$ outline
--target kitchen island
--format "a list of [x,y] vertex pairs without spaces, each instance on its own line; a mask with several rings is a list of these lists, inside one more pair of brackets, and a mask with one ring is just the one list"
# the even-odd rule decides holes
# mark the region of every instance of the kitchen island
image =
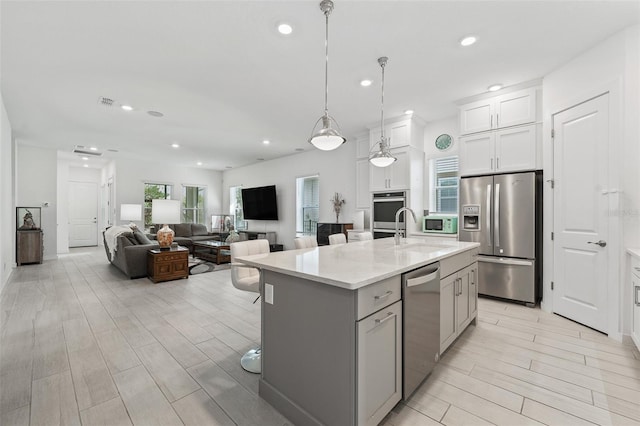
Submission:
[[391,237],[377,240],[241,257],[237,261],[262,269],[262,369],[259,390],[261,396],[296,424],[361,425],[379,423],[402,397],[403,305],[401,283],[403,274],[439,262],[440,286],[440,309],[432,312],[432,327],[439,327],[440,342],[436,341],[435,359],[476,316],[476,260],[478,244],[444,240],[433,242],[420,239],[403,239],[397,247]]

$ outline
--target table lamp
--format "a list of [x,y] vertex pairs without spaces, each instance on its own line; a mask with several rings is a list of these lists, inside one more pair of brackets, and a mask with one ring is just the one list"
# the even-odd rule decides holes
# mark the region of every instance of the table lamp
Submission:
[[180,202],[176,200],[154,199],[152,202],[152,222],[155,224],[163,224],[162,228],[156,232],[156,238],[161,250],[166,250],[170,248],[175,234],[173,230],[167,225],[180,223]]
[[130,227],[137,226],[133,221],[141,221],[142,217],[142,205],[138,204],[121,204],[121,208],[120,217],[121,221],[130,221],[129,225]]

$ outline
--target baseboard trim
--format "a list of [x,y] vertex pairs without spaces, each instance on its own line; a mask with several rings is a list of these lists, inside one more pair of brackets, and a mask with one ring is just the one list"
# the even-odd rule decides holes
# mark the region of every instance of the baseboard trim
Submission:
[[259,396],[265,400],[284,416],[294,424],[298,425],[314,425],[321,426],[323,424],[305,410],[292,401],[268,383],[261,378],[259,381]]

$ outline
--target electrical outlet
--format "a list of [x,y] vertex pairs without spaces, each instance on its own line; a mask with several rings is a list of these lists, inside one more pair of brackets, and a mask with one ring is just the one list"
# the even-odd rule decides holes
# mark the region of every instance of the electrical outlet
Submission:
[[269,304],[273,304],[274,302],[274,289],[273,285],[266,283],[265,284],[265,302]]

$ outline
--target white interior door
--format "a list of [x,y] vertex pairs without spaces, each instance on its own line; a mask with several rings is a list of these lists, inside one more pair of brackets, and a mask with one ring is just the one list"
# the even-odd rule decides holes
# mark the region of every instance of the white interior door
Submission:
[[69,182],[69,202],[68,206],[69,228],[69,247],[97,246],[97,226],[98,204],[98,188],[96,183],[88,182]]
[[605,94],[553,116],[554,140],[554,178],[555,182],[554,197],[554,277],[553,308],[554,312],[601,331],[607,332],[607,290],[608,264],[607,260],[608,218],[606,191],[608,187],[609,118],[608,107],[609,96]]

